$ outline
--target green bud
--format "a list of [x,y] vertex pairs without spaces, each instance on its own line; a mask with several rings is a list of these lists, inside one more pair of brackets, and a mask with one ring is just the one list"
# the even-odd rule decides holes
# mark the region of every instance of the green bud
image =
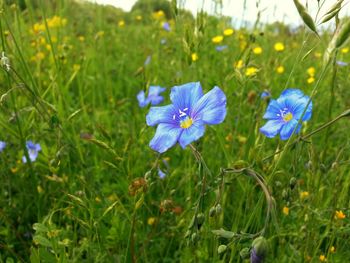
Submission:
[[197,243],[197,242],[199,239],[199,237],[197,233],[193,233],[191,236],[191,239],[192,243]]
[[294,177],[293,176],[290,180],[289,185],[290,183],[290,188],[293,189],[295,188],[293,187],[295,187],[297,183],[297,179]]
[[264,237],[260,236],[253,241],[252,246],[255,251],[256,255],[262,258],[267,254],[268,249],[268,245],[266,239]]
[[189,230],[187,230],[184,237],[187,238],[191,235],[191,231]]
[[225,245],[220,245],[217,250],[218,252],[218,254],[222,254],[222,253],[226,252],[227,248],[227,246]]
[[247,248],[243,248],[240,252],[240,257],[243,259],[249,259],[250,257],[250,249],[246,247]]
[[312,18],[309,14],[306,9],[299,1],[300,0],[294,0],[294,3],[297,9],[299,14],[301,17],[303,21],[309,28],[310,29],[317,34],[316,27]]
[[289,189],[284,189],[282,192],[282,197],[284,200],[288,200],[290,195],[289,193]]
[[211,207],[209,211],[209,215],[210,217],[214,217],[216,214],[216,208],[215,207]]
[[199,213],[196,218],[196,222],[198,227],[198,229],[202,226],[205,220],[205,217],[203,213]]
[[216,207],[216,214],[221,214],[222,210],[222,208],[220,204],[219,203]]

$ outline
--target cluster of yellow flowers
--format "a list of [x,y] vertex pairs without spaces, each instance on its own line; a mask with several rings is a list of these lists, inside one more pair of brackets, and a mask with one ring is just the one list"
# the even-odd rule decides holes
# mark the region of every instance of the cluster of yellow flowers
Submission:
[[39,34],[45,31],[46,30],[46,26],[49,28],[56,28],[65,26],[67,23],[67,19],[65,18],[61,18],[60,16],[56,16],[56,15],[52,17],[47,19],[46,18],[46,22],[36,23],[33,26],[31,30],[31,33],[34,34]]
[[307,83],[310,84],[311,84],[315,82],[315,73],[316,71],[314,67],[310,67],[307,69],[307,73],[309,77],[308,76]]
[[219,44],[224,40],[224,36],[228,37],[234,34],[234,30],[232,28],[228,28],[223,31],[223,35],[218,35],[212,38],[212,42],[215,44]]

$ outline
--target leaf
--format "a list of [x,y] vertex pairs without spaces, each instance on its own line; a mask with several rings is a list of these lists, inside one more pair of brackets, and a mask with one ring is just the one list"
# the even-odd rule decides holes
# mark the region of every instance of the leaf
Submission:
[[50,230],[43,224],[39,223],[35,223],[33,226],[33,228],[36,232],[41,233],[46,233]]
[[47,247],[52,247],[52,245],[50,241],[46,238],[40,235],[36,235],[35,237],[34,235],[33,241],[37,244]]
[[212,230],[212,233],[220,237],[226,238],[227,239],[231,239],[236,236],[236,233],[229,231],[227,231],[221,228],[222,229],[216,230]]

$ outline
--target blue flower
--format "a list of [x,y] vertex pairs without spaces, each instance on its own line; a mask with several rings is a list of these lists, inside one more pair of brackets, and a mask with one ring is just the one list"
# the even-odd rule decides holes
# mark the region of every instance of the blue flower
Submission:
[[158,175],[160,179],[164,179],[166,175],[166,173],[164,173],[159,167],[158,169]]
[[[279,132],[281,140],[286,140],[292,135],[295,128],[297,134],[300,130],[301,124],[298,125],[298,123],[301,117],[302,121],[306,121],[310,119],[312,114],[312,102],[310,102],[303,117],[302,115],[306,107],[309,100],[308,96],[304,95],[302,91],[298,89],[286,89],[277,100],[271,100],[268,106],[265,114],[263,118],[268,120],[264,126],[260,128],[260,131],[269,138],[275,137]],[[296,129],[297,124],[298,126]]]
[[0,152],[2,152],[6,146],[6,143],[2,141],[0,141]]
[[178,142],[183,149],[189,144],[203,136],[205,129],[205,125],[212,125],[221,123],[225,119],[226,113],[226,97],[222,90],[216,86],[206,94],[204,96],[200,82],[193,82],[178,86],[172,88],[170,96],[172,104],[161,107],[151,107],[146,119],[147,125],[152,126],[158,125],[155,135],[150,143],[150,147],[154,150],[163,153]]
[[[40,144],[35,144],[31,141],[27,141],[26,144],[26,146],[31,163],[32,162],[33,162],[37,159],[38,153],[40,150],[41,152],[41,148]],[[25,163],[27,162],[27,160],[25,156],[22,157],[22,162]]]
[[150,86],[147,98],[146,99],[145,93],[143,90],[141,91],[137,94],[137,98],[139,103],[139,106],[143,108],[144,107],[151,103],[151,105],[157,105],[161,103],[164,99],[163,97],[159,95],[161,93],[165,91],[165,88],[163,88],[159,86]]
[[348,65],[348,63],[346,62],[340,61],[336,61],[336,63],[338,66],[342,66],[343,67]]
[[168,22],[164,22],[162,25],[162,28],[167,31],[169,31],[167,32],[171,31],[170,24]]
[[219,45],[221,46],[216,46],[215,50],[216,48],[216,51],[220,52],[228,48],[228,46],[226,45]]
[[150,64],[152,57],[153,56],[149,55],[145,58],[147,59],[144,61],[144,66],[146,66]]
[[265,91],[262,92],[260,96],[261,99],[269,98],[271,95],[271,93],[270,92],[265,90]]

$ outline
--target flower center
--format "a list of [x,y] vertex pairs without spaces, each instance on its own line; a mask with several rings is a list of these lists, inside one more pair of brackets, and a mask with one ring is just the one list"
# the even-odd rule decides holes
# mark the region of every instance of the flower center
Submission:
[[187,118],[180,122],[180,127],[184,129],[186,129],[192,126],[193,122],[193,120],[191,118],[187,117]]
[[293,114],[289,112],[283,116],[283,120],[286,122],[290,122],[288,121],[292,120],[293,116]]

